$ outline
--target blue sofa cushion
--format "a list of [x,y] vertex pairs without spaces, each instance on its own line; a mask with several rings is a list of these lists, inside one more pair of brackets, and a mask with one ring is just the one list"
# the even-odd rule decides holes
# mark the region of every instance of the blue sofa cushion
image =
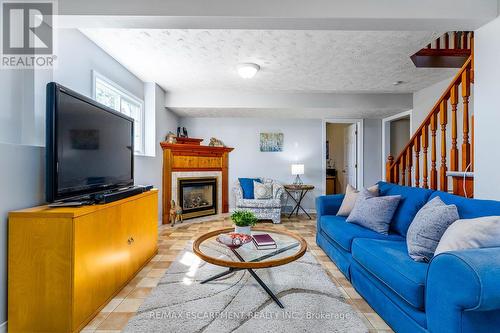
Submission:
[[470,199],[463,197],[439,191],[436,191],[431,195],[430,200],[437,196],[439,196],[443,202],[448,205],[453,204],[457,206],[458,212],[461,219],[468,219],[486,216],[496,216],[500,215],[500,201],[484,200],[474,199]]
[[352,256],[355,261],[370,273],[376,277],[386,286],[402,298],[409,304],[418,309],[424,309],[426,275],[429,264],[413,261],[408,255],[405,241],[378,240],[370,239],[357,239],[353,241],[352,250]]
[[384,182],[379,182],[379,190],[380,196],[395,195],[400,195],[401,199],[399,205],[394,214],[391,224],[391,230],[405,237],[409,226],[417,213],[425,204],[434,191],[426,189],[411,187],[397,185]]
[[346,217],[338,216],[322,216],[320,221],[321,231],[325,233],[328,237],[337,243],[340,247],[346,251],[351,252],[352,243],[355,238],[364,238],[379,239],[398,240],[402,241],[405,239],[399,235],[395,234],[384,235],[363,227],[356,224],[346,222]]
[[257,182],[261,182],[261,180],[257,178],[239,178],[239,183],[242,189],[243,195],[243,199],[254,199],[254,186],[253,182],[255,181]]

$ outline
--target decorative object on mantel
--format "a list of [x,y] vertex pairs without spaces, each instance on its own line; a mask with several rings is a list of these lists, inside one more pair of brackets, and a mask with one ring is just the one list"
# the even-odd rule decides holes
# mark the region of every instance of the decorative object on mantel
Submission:
[[[194,172],[199,173],[210,172],[211,176],[216,172],[220,172],[220,180],[221,197],[220,202],[218,213],[225,213],[229,212],[228,164],[229,154],[234,148],[226,147],[213,147],[201,145],[203,139],[187,138],[177,138],[177,144],[172,144],[165,142],[160,143],[163,150],[163,190],[162,205],[163,209],[162,224],[169,224],[169,214],[171,206],[171,200],[180,201],[172,193],[173,174],[181,172]],[[196,177],[201,177],[201,174]]]
[[210,139],[209,146],[214,147],[225,147],[225,144],[220,140],[214,137],[213,137]]
[[253,212],[246,210],[237,210],[231,215],[231,219],[235,225],[235,233],[239,233],[249,235],[251,235],[251,227],[255,225],[257,221],[257,218]]
[[174,226],[176,222],[180,221],[181,224],[183,221],[183,212],[182,208],[178,205],[177,206],[174,200],[171,200],[170,218],[171,226],[172,227]]
[[184,127],[180,128],[182,127],[177,127],[177,137],[180,138],[178,137],[188,138],[188,133],[186,128]]
[[300,177],[300,175],[303,175],[304,173],[304,164],[292,164],[291,167],[291,173],[296,176],[295,180],[293,184],[296,185],[302,185],[303,183]]
[[236,249],[243,245],[252,241],[252,236],[242,233],[225,233],[218,236],[217,235],[216,241],[232,249]]
[[279,152],[283,151],[284,134],[282,133],[260,133],[260,151],[263,152]]
[[178,141],[176,141],[176,137],[174,133],[170,131],[169,132],[166,136],[165,142],[169,143],[170,144],[174,144]]

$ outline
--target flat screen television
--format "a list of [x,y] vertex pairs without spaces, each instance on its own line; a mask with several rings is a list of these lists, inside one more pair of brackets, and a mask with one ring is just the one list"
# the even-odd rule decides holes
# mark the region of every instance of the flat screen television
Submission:
[[94,193],[126,187],[133,185],[134,152],[133,137],[134,123],[133,119],[117,112],[95,101],[58,84],[52,82],[47,85],[46,136],[46,200],[50,203],[56,201],[70,200],[87,196]]

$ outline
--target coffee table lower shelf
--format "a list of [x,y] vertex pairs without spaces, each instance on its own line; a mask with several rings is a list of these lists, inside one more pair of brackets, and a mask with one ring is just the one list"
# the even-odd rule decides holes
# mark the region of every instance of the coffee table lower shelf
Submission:
[[[274,301],[283,310],[284,306],[278,298],[262,280],[255,272],[253,269],[246,269],[259,284]],[[244,270],[244,268],[230,268],[224,272],[220,273],[209,278],[200,283],[203,284],[212,281],[230,274],[237,271]],[[239,254],[236,250],[232,249],[231,250],[235,255],[241,262],[246,262]],[[297,244],[295,247],[299,245]]]

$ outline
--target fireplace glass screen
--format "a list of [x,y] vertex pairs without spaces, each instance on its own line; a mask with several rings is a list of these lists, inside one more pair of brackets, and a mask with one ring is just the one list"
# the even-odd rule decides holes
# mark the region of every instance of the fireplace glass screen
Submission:
[[178,180],[179,195],[178,198],[180,204],[183,210],[183,217],[187,219],[195,217],[210,215],[216,214],[217,208],[217,178],[185,178]]

